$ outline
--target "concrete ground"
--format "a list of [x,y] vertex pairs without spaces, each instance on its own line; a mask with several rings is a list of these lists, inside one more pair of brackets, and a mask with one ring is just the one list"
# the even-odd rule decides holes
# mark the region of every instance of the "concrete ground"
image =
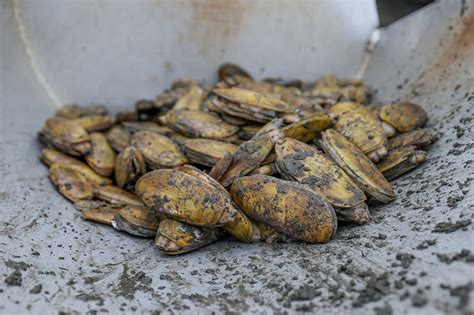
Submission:
[[[324,245],[290,244],[242,244],[230,239],[216,243],[196,252],[176,257],[165,256],[153,248],[151,240],[132,237],[101,225],[83,221],[69,203],[58,194],[49,182],[46,168],[38,161],[39,149],[35,136],[45,118],[53,112],[36,104],[47,104],[50,100],[33,78],[19,39],[15,32],[3,32],[0,48],[0,103],[1,115],[0,154],[0,314],[39,313],[160,313],[268,313],[383,314],[472,314],[474,310],[474,192],[472,183],[474,179],[474,8],[473,1],[441,1],[395,23],[383,30],[381,40],[365,74],[365,80],[375,91],[375,101],[384,102],[407,99],[423,105],[429,115],[428,127],[438,140],[430,147],[427,163],[392,183],[398,198],[389,205],[371,204],[372,222],[363,226],[342,224],[334,241]],[[10,27],[13,22],[6,5],[2,5],[0,30]]]

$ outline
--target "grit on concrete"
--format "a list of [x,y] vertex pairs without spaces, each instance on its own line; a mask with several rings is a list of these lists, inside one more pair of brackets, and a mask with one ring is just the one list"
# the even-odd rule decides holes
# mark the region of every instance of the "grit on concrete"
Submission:
[[[48,99],[33,79],[25,56],[12,53],[21,51],[19,38],[12,32],[3,34],[0,49],[0,99],[1,103],[0,164],[1,185],[0,190],[0,314],[37,313],[117,313],[121,312],[208,313],[272,313],[317,312],[332,314],[472,314],[474,310],[474,248],[473,244],[474,192],[472,188],[474,160],[474,6],[472,1],[441,1],[397,22],[382,32],[382,37],[368,68],[365,80],[375,91],[375,101],[385,102],[406,99],[422,104],[429,113],[428,127],[436,135],[437,141],[430,147],[427,163],[392,183],[398,198],[389,205],[371,204],[372,222],[363,226],[348,224],[341,226],[334,241],[324,245],[290,244],[243,244],[227,239],[192,253],[176,257],[165,256],[153,248],[151,240],[132,237],[101,225],[83,221],[69,203],[58,194],[49,182],[46,168],[38,161],[39,149],[34,135],[50,112],[34,105],[48,103]],[[12,21],[7,8],[3,6],[0,29],[5,29]]]

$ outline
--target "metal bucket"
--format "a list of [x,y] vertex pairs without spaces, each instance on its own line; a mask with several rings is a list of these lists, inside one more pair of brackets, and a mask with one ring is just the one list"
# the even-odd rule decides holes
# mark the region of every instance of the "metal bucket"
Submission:
[[[17,269],[17,287],[0,281],[0,312],[4,314],[33,313],[103,313],[159,312],[192,313],[287,313],[300,312],[342,314],[468,313],[473,311],[473,226],[474,194],[473,190],[474,44],[474,2],[470,0],[439,1],[379,31],[380,41],[373,52],[366,52],[366,44],[377,22],[374,1],[165,1],[61,1],[5,0],[0,3],[0,124],[0,215],[0,272],[4,279]],[[186,76],[213,83],[217,66],[226,60],[240,64],[258,78],[271,76],[312,80],[328,72],[345,78],[360,75],[375,90],[375,102],[386,102],[406,99],[421,104],[429,113],[429,129],[438,136],[428,153],[428,162],[394,182],[397,200],[389,205],[372,207],[372,222],[364,226],[344,225],[330,244],[312,246],[299,243],[270,245],[262,243],[249,245],[226,240],[181,257],[167,257],[156,251],[151,241],[125,235],[106,227],[82,221],[77,213],[54,189],[48,180],[46,168],[38,161],[39,149],[35,136],[45,118],[53,114],[57,104],[71,102],[86,104],[93,101],[117,108],[129,107],[137,99],[154,97],[177,77]]]

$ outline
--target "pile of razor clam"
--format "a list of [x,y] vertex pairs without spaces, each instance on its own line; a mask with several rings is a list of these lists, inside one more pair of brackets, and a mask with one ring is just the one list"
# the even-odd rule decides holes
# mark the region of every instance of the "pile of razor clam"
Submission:
[[155,238],[156,247],[168,254],[180,254],[200,248],[221,238],[226,234],[246,243],[260,241],[273,242],[298,240],[310,243],[322,243],[330,241],[336,233],[339,219],[363,224],[371,221],[367,201],[389,203],[396,197],[389,182],[425,161],[427,153],[419,149],[430,143],[431,137],[426,129],[421,129],[427,120],[427,113],[418,105],[406,101],[371,107],[368,88],[359,80],[342,80],[332,76],[325,76],[314,82],[290,81],[275,79],[256,81],[244,70],[234,64],[224,64],[218,70],[219,81],[214,87],[202,85],[192,79],[179,79],[154,100],[139,100],[133,110],[111,114],[102,105],[65,105],[57,111],[56,116],[48,119],[39,133],[39,139],[46,145],[40,158],[49,168],[49,177],[62,195],[74,203],[84,219],[102,223],[136,236]]

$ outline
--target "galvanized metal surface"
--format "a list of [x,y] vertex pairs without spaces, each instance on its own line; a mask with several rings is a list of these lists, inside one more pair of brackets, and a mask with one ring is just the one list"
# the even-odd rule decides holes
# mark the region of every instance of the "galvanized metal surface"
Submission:
[[[255,76],[281,76],[313,79],[324,73],[336,72],[346,76],[353,76],[361,59],[368,32],[378,24],[374,2],[370,0],[314,1],[279,0],[270,2],[263,0],[254,1],[214,0],[141,0],[135,1],[113,0],[101,1],[85,0],[69,2],[58,0],[18,0],[18,7],[40,71],[61,101],[82,103],[101,102],[114,106],[130,105],[139,98],[152,98],[178,77],[188,76],[204,82],[215,82],[217,65],[220,61],[232,61],[254,70]],[[327,60],[338,60],[337,64]]]
[[[69,204],[54,191],[46,176],[46,170],[38,161],[39,148],[34,137],[42,122],[53,110],[42,106],[50,101],[33,76],[14,25],[9,2],[1,2],[0,19],[2,34],[0,49],[0,101],[1,105],[0,162],[0,256],[4,262],[0,264],[0,313],[17,313],[100,312],[119,313],[162,311],[180,313],[212,312],[247,313],[322,312],[331,314],[352,313],[404,314],[473,313],[473,269],[472,259],[459,254],[463,248],[474,252],[473,224],[450,233],[435,233],[437,223],[472,219],[474,210],[473,171],[473,134],[474,1],[442,1],[397,22],[384,31],[366,73],[366,81],[377,90],[376,100],[385,102],[403,98],[420,103],[429,111],[429,126],[439,137],[430,149],[427,163],[394,183],[398,199],[390,205],[372,205],[373,222],[364,226],[341,226],[334,241],[325,245],[311,246],[304,244],[248,245],[229,240],[214,244],[200,251],[179,257],[165,257],[152,248],[152,241],[130,237],[106,227],[82,221]],[[8,286],[3,280],[16,270],[21,274],[21,286]],[[267,70],[279,66],[282,76],[287,66],[268,63]],[[37,284],[43,285],[40,294],[28,293]],[[291,76],[298,76],[298,68],[288,66]],[[330,59],[336,65],[342,60]],[[248,67],[257,73],[259,68]]]

